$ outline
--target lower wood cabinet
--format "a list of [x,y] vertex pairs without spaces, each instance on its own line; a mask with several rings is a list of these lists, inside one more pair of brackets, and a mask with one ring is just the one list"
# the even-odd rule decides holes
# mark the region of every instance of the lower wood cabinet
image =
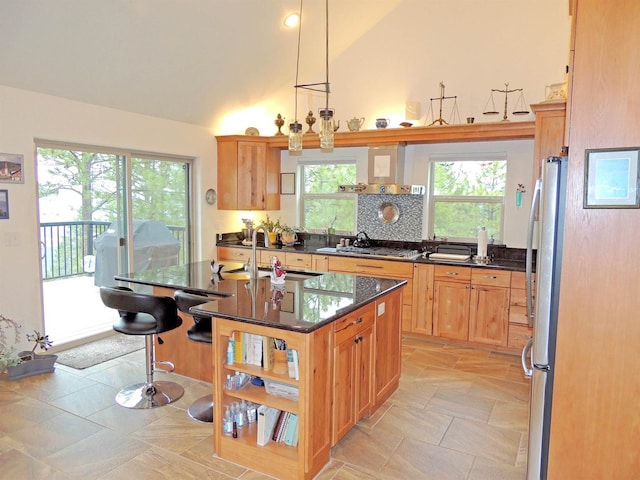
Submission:
[[373,303],[356,311],[337,321],[334,325],[334,373],[333,424],[332,441],[334,445],[362,418],[369,415],[373,404],[372,371],[374,350],[373,331],[375,320],[375,309]]
[[446,266],[436,265],[434,273],[433,331],[433,335],[443,337],[461,340],[468,340],[468,332],[471,295],[471,268],[467,267]]
[[402,291],[397,290],[380,298],[373,304],[365,306],[337,321],[334,325],[334,362],[333,433],[332,440],[334,445],[362,418],[368,416],[385,402],[398,387],[401,371],[401,354],[402,342],[400,318]]
[[509,310],[511,272],[479,268],[436,266],[434,276],[433,334],[437,336],[504,347],[508,346]]
[[375,349],[374,356],[375,360],[374,381],[374,410],[380,407],[398,387],[401,373],[402,327],[400,314],[403,295],[401,290],[407,290],[407,286],[400,290],[396,290],[375,301],[376,314],[375,331]]
[[403,322],[403,331],[425,335],[432,335],[433,331],[433,308],[434,286],[434,265],[428,264],[414,264],[413,287],[411,321],[408,325]]
[[471,285],[471,298],[469,324],[469,341],[498,346],[506,347],[508,343],[508,330],[511,272],[478,268],[474,268],[472,272]]

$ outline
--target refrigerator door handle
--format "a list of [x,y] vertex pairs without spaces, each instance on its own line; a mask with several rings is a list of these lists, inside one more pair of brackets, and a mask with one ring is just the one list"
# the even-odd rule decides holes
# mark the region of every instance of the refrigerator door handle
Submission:
[[526,294],[527,314],[528,326],[533,327],[534,318],[535,314],[533,306],[533,283],[532,279],[533,257],[533,242],[536,216],[541,195],[542,181],[541,179],[537,179],[534,189],[532,203],[530,212],[527,238],[526,261]]
[[[533,362],[530,368],[527,364],[527,357],[530,353],[532,349],[534,339],[530,338],[527,343],[523,348],[521,355],[521,362],[525,378],[533,378]],[[532,357],[531,360],[532,363]]]

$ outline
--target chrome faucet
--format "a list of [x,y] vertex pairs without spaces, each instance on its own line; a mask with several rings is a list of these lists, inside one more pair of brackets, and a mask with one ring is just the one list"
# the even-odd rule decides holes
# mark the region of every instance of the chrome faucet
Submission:
[[258,227],[254,228],[253,233],[252,240],[252,244],[251,263],[249,266],[249,278],[254,279],[258,278],[258,268],[256,254],[257,234],[258,230],[262,230],[264,234],[264,239],[265,247],[270,247],[268,236],[268,232],[267,228],[263,225],[259,225]]

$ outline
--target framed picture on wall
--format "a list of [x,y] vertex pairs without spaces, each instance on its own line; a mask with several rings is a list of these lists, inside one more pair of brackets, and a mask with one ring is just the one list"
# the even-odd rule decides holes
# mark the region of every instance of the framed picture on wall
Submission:
[[20,154],[0,153],[0,183],[24,183],[23,174],[23,169],[24,157]]
[[590,149],[585,151],[584,208],[640,208],[640,202],[639,169],[638,164],[640,147],[634,148]]
[[9,219],[9,209],[8,194],[8,190],[4,189],[5,190],[0,190],[0,219]]

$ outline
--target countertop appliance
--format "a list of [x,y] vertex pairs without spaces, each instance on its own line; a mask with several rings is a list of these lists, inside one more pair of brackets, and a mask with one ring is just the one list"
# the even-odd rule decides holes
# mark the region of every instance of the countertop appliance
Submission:
[[[526,279],[527,283],[527,310],[530,324],[533,328],[533,336],[522,351],[522,365],[526,376],[532,377],[529,423],[529,431],[527,473],[527,480],[538,480],[547,478],[550,427],[551,417],[556,337],[558,314],[563,241],[566,184],[568,165],[568,157],[549,157],[545,162],[541,179],[536,181],[530,214],[527,249]],[[538,214],[537,244],[536,287],[535,305],[532,298],[532,261],[536,214]]]

